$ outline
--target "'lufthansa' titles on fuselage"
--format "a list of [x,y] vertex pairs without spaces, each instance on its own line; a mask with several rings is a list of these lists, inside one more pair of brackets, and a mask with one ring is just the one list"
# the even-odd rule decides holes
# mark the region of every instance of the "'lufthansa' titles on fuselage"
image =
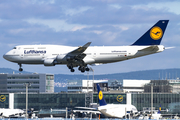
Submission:
[[46,50],[28,50],[30,51],[24,50],[24,54],[46,54]]
[[115,53],[117,53],[120,52],[118,53],[123,52],[128,52],[126,51],[120,51],[114,50],[110,52]]

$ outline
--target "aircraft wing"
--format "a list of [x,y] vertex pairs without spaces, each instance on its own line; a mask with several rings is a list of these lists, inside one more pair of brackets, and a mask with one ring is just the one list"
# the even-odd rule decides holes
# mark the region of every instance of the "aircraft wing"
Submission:
[[73,112],[87,113],[101,114],[100,110],[99,112],[97,108],[83,107],[74,107],[80,109],[78,110],[73,110]]
[[74,60],[82,61],[86,55],[86,54],[83,53],[89,46],[91,43],[92,42],[89,42],[87,43],[83,46],[81,46],[74,50],[70,52],[66,55],[68,60],[71,61],[76,61]]
[[97,108],[84,107],[76,107],[74,108],[84,109],[93,110],[97,110]]
[[73,56],[74,56],[78,55],[82,53],[88,48],[91,43],[92,42],[89,42],[87,43],[83,46],[81,46],[74,50],[68,53],[68,55]]
[[101,114],[101,112],[97,111],[85,110],[73,110],[73,112],[88,113]]

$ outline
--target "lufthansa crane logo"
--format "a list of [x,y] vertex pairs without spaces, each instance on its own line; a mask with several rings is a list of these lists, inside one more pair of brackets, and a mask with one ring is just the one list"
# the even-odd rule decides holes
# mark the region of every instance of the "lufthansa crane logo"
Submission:
[[99,100],[102,100],[103,96],[102,91],[99,91]]
[[0,95],[0,102],[2,102],[6,101],[6,96],[4,95]]
[[158,40],[162,37],[163,33],[161,28],[159,27],[153,27],[150,31],[150,35],[152,39],[157,40]]
[[118,95],[116,99],[117,99],[118,102],[122,102],[123,100],[123,96],[122,95]]

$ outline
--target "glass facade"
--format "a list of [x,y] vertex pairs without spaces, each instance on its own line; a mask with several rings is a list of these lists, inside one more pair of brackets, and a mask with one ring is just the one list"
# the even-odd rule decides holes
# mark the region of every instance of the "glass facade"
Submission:
[[46,80],[54,80],[54,75],[46,75]]
[[[85,102],[92,102],[91,98],[87,100],[86,99],[86,93],[51,93],[53,94],[47,93],[35,94],[29,93],[28,96],[28,108],[34,108],[34,110],[49,109],[65,109],[66,107],[70,108],[79,107],[84,107],[86,106]],[[151,94],[149,93],[139,93],[141,94],[133,93],[129,95],[125,93],[111,93],[105,92],[107,93],[103,93],[103,95],[108,105],[109,104],[126,104],[131,102],[131,104],[135,106],[138,110],[139,111],[143,111],[143,107],[150,108],[151,106]],[[164,110],[169,109],[168,113],[164,111],[161,113],[166,114],[180,114],[180,94],[164,93],[154,93],[153,96],[153,108],[154,106],[157,111],[161,105],[161,110]],[[14,108],[25,109],[26,103],[26,94],[21,94],[15,93],[14,96]],[[7,94],[0,94],[0,107],[3,108],[9,108],[9,95]],[[93,97],[93,103],[99,103],[98,98],[98,94],[94,92]]]
[[[161,94],[163,93],[154,93],[153,96],[153,108],[154,106],[157,111],[161,105],[161,110],[166,110],[166,109],[170,110],[167,112],[169,113],[175,114],[180,113],[180,108],[179,110],[180,104],[180,94],[165,93]],[[143,109],[143,107],[151,107],[151,95],[150,93],[146,94],[148,93],[143,93],[139,94],[132,94],[131,97],[132,101],[132,105],[136,106],[138,110],[138,111],[142,111]],[[162,112],[165,113],[166,113],[166,112]]]
[[12,93],[25,92],[26,90],[25,83],[31,83],[31,86],[28,87],[28,91],[31,92],[37,92],[37,93],[41,92],[54,93],[54,75],[52,74],[0,74],[0,92],[3,93],[7,92],[8,93]]
[[[103,95],[107,103],[108,105],[108,103],[110,104],[114,103],[112,104],[126,104],[126,94],[124,93],[103,93]],[[93,102],[95,103],[99,103],[98,98],[98,94],[94,94],[93,97]]]
[[[65,94],[28,94],[28,108],[34,108],[34,110],[47,109],[51,109],[49,108],[56,109],[65,109],[66,107],[71,108],[73,108],[79,106],[84,106],[85,104],[85,94],[69,94],[63,93]],[[14,108],[25,109],[26,103],[26,94],[14,94]]]
[[[28,96],[28,108],[34,108],[35,110],[46,109],[51,109],[49,108],[56,109],[65,109],[66,107],[70,108],[79,107],[85,107],[85,94],[83,93],[79,93],[73,94],[75,93],[69,94],[71,93],[51,94],[33,94],[29,93]],[[104,93],[104,97],[107,103],[122,104],[126,104],[126,94],[122,94]],[[14,108],[25,109],[26,103],[26,94],[14,94]],[[96,94],[94,94],[93,97],[93,102],[95,103],[99,103],[98,99],[98,95]]]
[[7,75],[5,74],[0,74],[0,92],[7,92]]
[[8,79],[39,79],[39,75],[8,75]]

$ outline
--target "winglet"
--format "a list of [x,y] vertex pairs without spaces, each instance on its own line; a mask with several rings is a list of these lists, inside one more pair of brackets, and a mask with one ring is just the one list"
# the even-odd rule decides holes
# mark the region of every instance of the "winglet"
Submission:
[[90,46],[91,42],[86,43],[83,47],[87,47],[86,48]]
[[100,88],[99,84],[95,84],[97,85],[98,94],[98,98],[100,106],[102,106],[107,105],[102,92]]
[[170,20],[160,20],[152,27],[142,36],[134,43],[131,45],[139,45],[137,46],[144,45],[160,45],[162,39],[166,28],[169,21]]

